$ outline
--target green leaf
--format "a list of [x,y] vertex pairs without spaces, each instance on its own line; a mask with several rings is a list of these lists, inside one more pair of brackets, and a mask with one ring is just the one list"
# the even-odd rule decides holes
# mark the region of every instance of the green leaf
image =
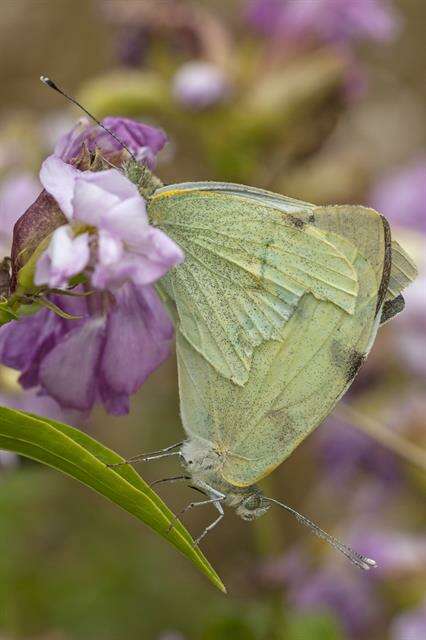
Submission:
[[4,302],[0,302],[0,326],[9,322],[16,319],[18,317],[14,311],[8,306],[8,302],[6,301]]
[[110,469],[105,464],[122,462],[123,458],[86,434],[68,425],[16,410],[0,407],[0,449],[5,449],[36,460],[56,469],[86,485],[118,505],[157,532],[186,556],[222,591],[226,592],[224,585],[201,551],[194,544],[190,535],[180,522],[176,522],[172,530],[168,531],[173,515],[157,494],[155,494],[133,468],[127,465]]

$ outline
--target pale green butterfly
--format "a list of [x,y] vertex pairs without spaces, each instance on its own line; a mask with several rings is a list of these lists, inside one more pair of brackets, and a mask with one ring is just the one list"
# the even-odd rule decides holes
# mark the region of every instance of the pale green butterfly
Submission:
[[[351,206],[319,207],[262,190],[240,185],[204,182],[172,185],[158,189],[149,202],[150,219],[185,249],[186,262],[171,271],[160,283],[175,318],[177,331],[177,352],[182,423],[189,438],[175,454],[180,454],[194,486],[205,492],[221,513],[203,535],[223,517],[222,504],[235,507],[241,518],[250,520],[263,514],[274,500],[264,497],[254,483],[271,473],[317,425],[322,422],[348,388],[372,346],[379,325],[403,309],[401,290],[417,275],[413,263],[391,236],[387,220],[370,208]],[[357,565],[367,569],[375,564],[331,537],[286,505],[282,505],[348,556]]]
[[[160,287],[176,323],[179,382],[182,422],[189,439],[153,454],[132,457],[128,462],[179,454],[188,474],[165,480],[187,479],[208,498],[187,507],[211,503],[219,509],[219,517],[204,530],[198,541],[223,518],[222,504],[233,507],[244,520],[251,520],[265,513],[273,502],[279,504],[364,570],[376,565],[374,561],[358,554],[287,505],[264,496],[254,484],[275,469],[315,427],[323,421],[350,385],[373,343],[379,326],[404,308],[401,291],[417,276],[414,264],[392,237],[387,221],[371,208],[348,206],[320,207],[253,187],[225,183],[203,182],[178,184],[155,189],[147,201],[150,221],[161,228],[185,250],[185,262],[168,273]],[[145,172],[141,189],[149,193],[152,180]],[[42,81],[63,94],[48,78]]]

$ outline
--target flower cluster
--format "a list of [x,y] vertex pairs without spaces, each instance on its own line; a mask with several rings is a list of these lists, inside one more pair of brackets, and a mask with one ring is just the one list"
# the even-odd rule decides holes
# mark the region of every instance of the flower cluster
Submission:
[[[37,238],[37,247],[32,246],[32,255],[36,256],[33,283],[47,294],[49,306],[56,305],[60,311],[59,316],[48,308],[2,327],[0,331],[0,362],[21,372],[20,381],[24,388],[37,388],[54,399],[64,408],[89,411],[96,402],[102,402],[110,414],[123,414],[129,410],[129,398],[168,355],[174,328],[153,286],[168,270],[181,262],[184,256],[179,247],[163,232],[149,224],[144,200],[137,188],[119,169],[84,170],[80,168],[84,154],[99,152],[104,159],[117,162],[124,152],[119,143],[100,127],[90,127],[81,122],[60,140],[55,151],[42,165],[40,179],[44,191],[15,227],[15,254],[22,255],[21,243],[31,244],[30,237]],[[105,120],[133,154],[147,165],[153,166],[156,153],[164,146],[165,136],[161,131],[133,121],[115,118]],[[55,225],[47,234],[43,225],[47,221]]]
[[[80,273],[90,265],[90,282],[97,290],[117,287],[129,281],[140,287],[151,284],[184,258],[181,250],[161,231],[149,225],[144,201],[135,185],[116,169],[95,172],[79,170],[52,155],[43,164],[39,177],[47,192],[53,196],[68,220],[68,224],[60,227],[54,231],[49,246],[38,261],[34,284],[55,287],[64,287],[71,277]],[[97,233],[88,232],[94,228]]]

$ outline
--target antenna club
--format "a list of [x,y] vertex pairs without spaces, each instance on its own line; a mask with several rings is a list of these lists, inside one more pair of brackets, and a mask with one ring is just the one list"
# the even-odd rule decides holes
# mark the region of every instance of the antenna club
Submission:
[[366,558],[364,559],[366,564],[370,566],[367,568],[377,568],[378,566],[377,562],[375,560],[368,558]]
[[40,77],[41,82],[42,82],[46,85],[54,89],[58,89],[57,88],[55,84],[49,77],[42,75]]

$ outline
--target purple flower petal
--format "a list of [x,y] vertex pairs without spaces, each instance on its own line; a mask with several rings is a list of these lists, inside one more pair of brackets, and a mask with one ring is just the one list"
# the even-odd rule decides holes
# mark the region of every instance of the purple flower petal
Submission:
[[[101,122],[105,127],[112,132],[135,154],[138,159],[143,159],[147,148],[151,150],[154,158],[163,148],[167,141],[167,136],[161,129],[133,120],[127,118],[113,117],[107,117]],[[102,149],[102,143],[107,143],[107,138],[111,140],[110,136],[104,132],[99,134],[98,140]],[[120,147],[115,146],[116,149]]]
[[125,285],[117,294],[117,304],[113,311],[108,315],[107,338],[101,364],[101,372],[107,384],[117,393],[129,395],[134,393],[143,383],[146,379],[169,355],[170,341],[173,334],[173,326],[158,297],[154,290],[150,287],[139,289],[130,285]]
[[1,363],[9,367],[19,370],[24,369],[32,358],[33,352],[38,344],[47,319],[48,310],[42,310],[36,314],[19,320],[0,327],[0,359]]
[[109,209],[105,208],[102,212],[99,225],[113,234],[131,244],[137,243],[141,234],[144,235],[149,228],[148,220],[146,212],[145,202],[137,192],[133,196],[123,200]]
[[11,244],[13,227],[16,222],[34,201],[37,197],[41,190],[41,184],[30,174],[23,173],[8,178],[3,181],[0,190],[0,251],[10,252],[9,244]]
[[107,117],[101,123],[119,139],[116,140],[99,126],[91,124],[83,118],[74,129],[60,139],[55,148],[55,154],[66,162],[70,162],[78,156],[84,143],[88,146],[89,151],[94,152],[97,147],[107,160],[115,161],[117,154],[125,151],[119,140],[132,152],[139,161],[145,162],[150,169],[154,168],[156,155],[164,146],[167,141],[167,137],[163,131],[159,129],[131,119],[118,117]]
[[68,220],[72,220],[73,212],[72,199],[74,194],[75,180],[79,174],[78,170],[70,165],[65,163],[60,159],[54,155],[49,157],[43,162],[40,174],[40,180],[47,192],[54,197],[63,212],[66,216]]
[[162,231],[154,227],[150,226],[147,230],[143,237],[135,239],[134,247],[138,254],[143,255],[150,260],[161,264],[164,269],[163,276],[166,271],[180,263],[184,260],[184,253],[177,244]]
[[72,230],[67,224],[55,230],[52,236],[48,249],[45,251],[37,262],[34,281],[37,286],[48,284],[51,288],[58,287],[65,287],[69,279],[73,276],[81,273],[88,264],[90,256],[89,239],[89,235],[86,233],[74,237]]
[[51,396],[63,407],[84,411],[92,408],[95,400],[97,373],[97,369],[105,339],[106,317],[94,317],[83,322],[64,337],[46,356],[40,366],[40,383],[47,393]]
[[[172,267],[183,261],[184,255],[180,248],[163,232],[148,224],[145,203],[136,186],[116,169],[97,172],[79,171],[54,156],[44,163],[42,171],[44,184],[59,198],[69,218],[97,228],[99,236],[98,262],[93,265],[92,284],[98,289],[117,288],[129,280],[138,286],[151,284],[160,278]],[[36,284],[48,284],[52,287],[65,286],[70,277],[81,271],[89,262],[89,245],[87,237],[79,236],[73,239],[70,232],[63,229],[55,231],[50,245],[39,261],[36,272]],[[57,195],[62,184],[65,195]]]
[[65,323],[58,316],[47,310],[38,313],[45,313],[46,320],[38,338],[32,350],[29,354],[29,358],[26,366],[20,370],[22,371],[19,381],[21,385],[24,389],[28,389],[39,386],[40,382],[39,376],[40,372],[40,368],[44,358],[55,346],[63,337],[66,333]]
[[128,395],[124,393],[123,394],[117,393],[109,387],[107,383],[100,377],[98,381],[98,389],[99,397],[107,412],[112,415],[117,416],[127,415],[130,410],[130,400]]
[[100,230],[98,238],[98,255],[100,264],[107,266],[116,263],[122,258],[123,252],[123,245],[122,241],[114,237],[108,231]]
[[79,156],[82,146],[90,131],[94,130],[94,127],[89,119],[83,116],[70,131],[61,136],[54,149],[54,155],[60,158],[66,162],[69,162]]

